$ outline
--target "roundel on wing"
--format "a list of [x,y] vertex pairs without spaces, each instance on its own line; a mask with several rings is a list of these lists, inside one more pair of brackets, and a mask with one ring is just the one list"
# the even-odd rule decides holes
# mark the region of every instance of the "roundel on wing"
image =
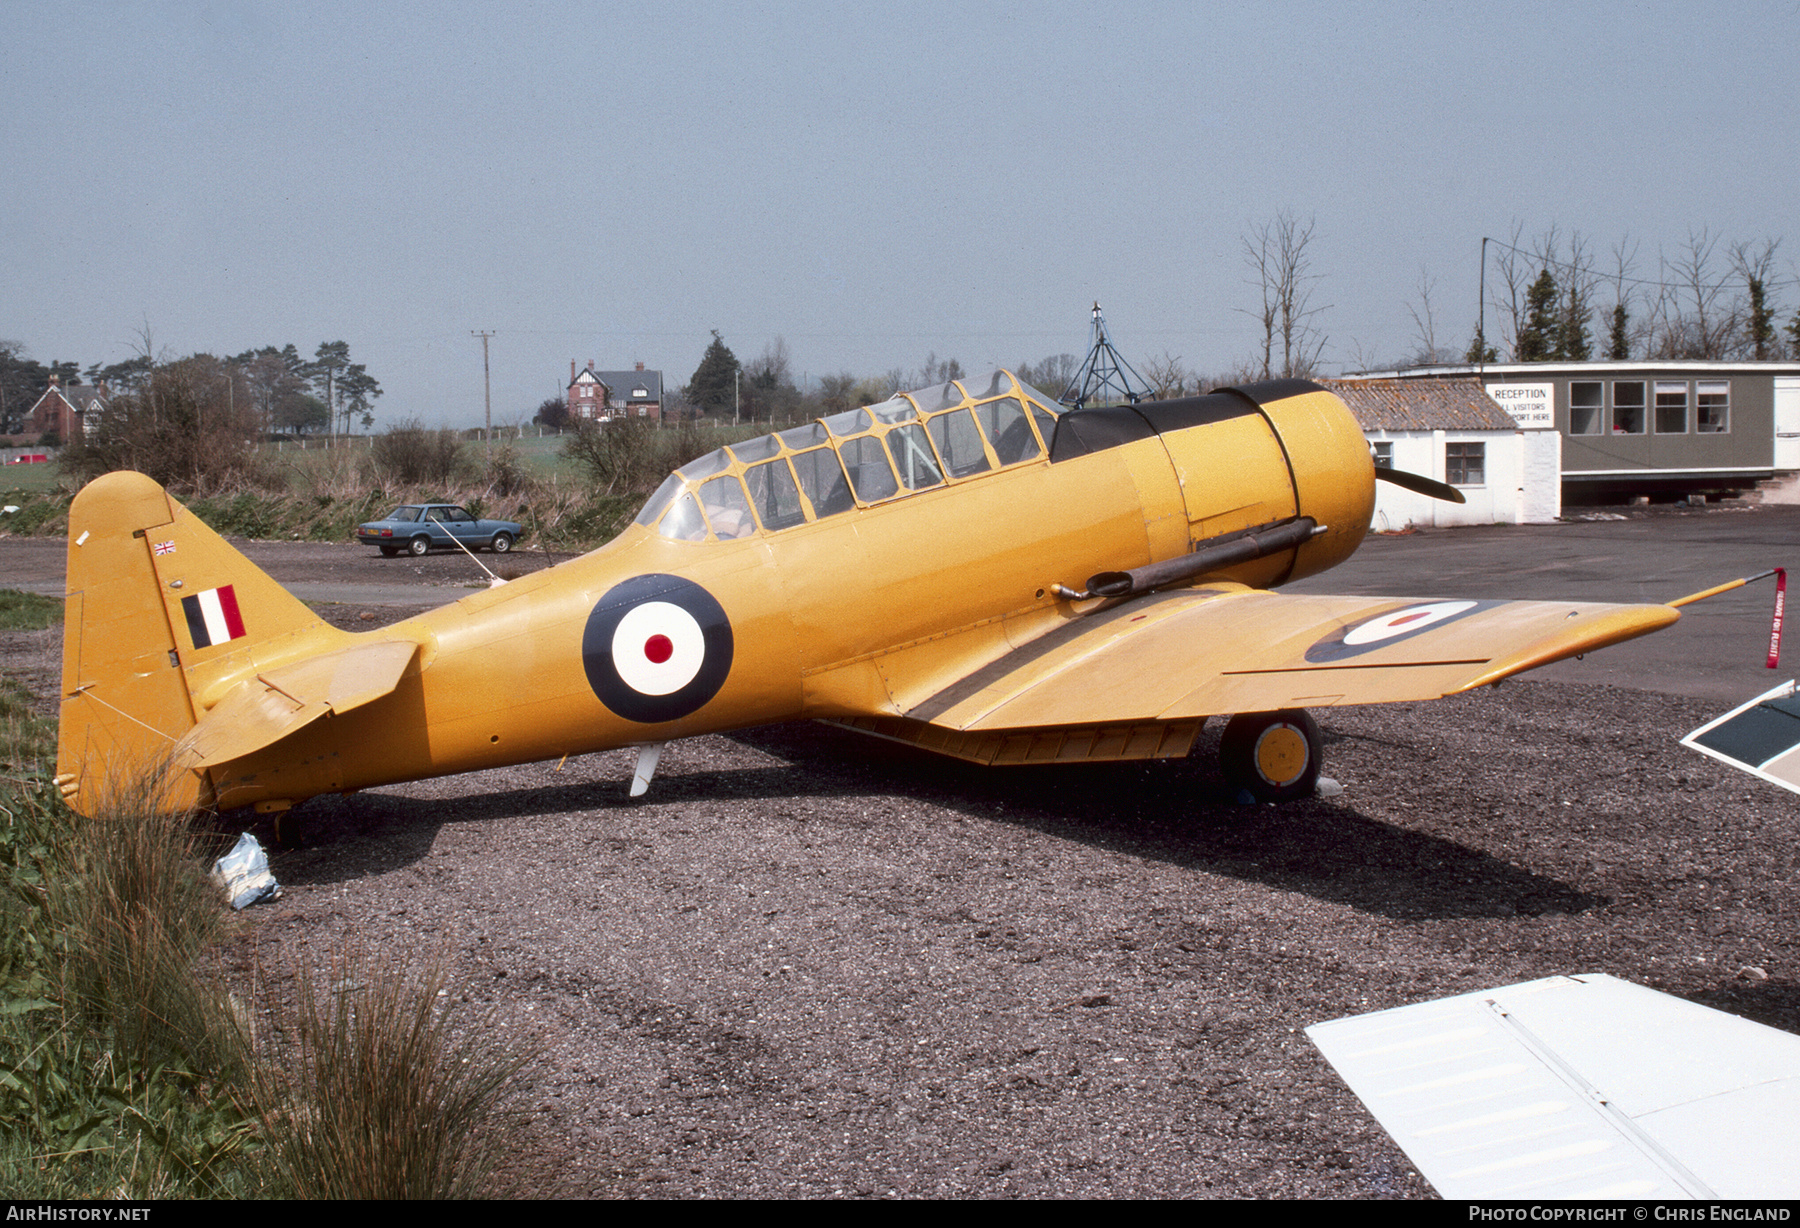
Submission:
[[583,666],[592,689],[607,708],[623,718],[648,725],[675,720],[697,711],[717,693],[728,676],[733,656],[733,634],[721,604],[700,586],[673,575],[652,574],[635,577],[613,587],[596,605],[587,622],[582,641]]
[[1431,628],[1501,604],[1496,601],[1454,600],[1421,603],[1405,606],[1336,630],[1313,644],[1305,653],[1305,659],[1312,663],[1330,662],[1372,651],[1418,634]]

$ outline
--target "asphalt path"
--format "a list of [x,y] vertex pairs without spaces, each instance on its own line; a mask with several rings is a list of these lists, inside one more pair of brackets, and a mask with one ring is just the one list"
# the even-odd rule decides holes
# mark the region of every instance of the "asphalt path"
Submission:
[[[1546,525],[1461,527],[1368,538],[1352,560],[1327,573],[1292,584],[1284,591],[1429,598],[1514,598],[1560,601],[1661,603],[1773,567],[1800,566],[1800,507],[1728,506],[1689,510],[1645,509],[1619,519],[1570,520]],[[1792,673],[1765,668],[1775,587],[1769,579],[1687,607],[1679,624],[1663,632],[1533,672],[1539,679],[1627,687],[1728,703],[1743,702]],[[303,600],[318,603],[434,607],[486,586],[486,577],[469,556],[454,552],[387,560],[370,548],[351,544],[239,541],[235,545]],[[66,572],[65,545],[59,538],[0,538],[0,585],[60,596]],[[477,555],[481,563],[501,574],[517,574],[547,565],[543,553],[526,549],[505,556]]]

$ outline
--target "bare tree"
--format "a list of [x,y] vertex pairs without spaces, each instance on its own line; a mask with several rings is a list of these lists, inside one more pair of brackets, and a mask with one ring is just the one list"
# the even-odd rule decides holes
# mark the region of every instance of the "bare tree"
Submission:
[[852,408],[852,401],[858,381],[848,370],[834,375],[825,375],[820,378],[819,400],[823,414],[828,416]]
[[1145,378],[1151,387],[1153,397],[1158,400],[1178,398],[1189,394],[1190,382],[1193,377],[1188,373],[1179,356],[1170,356],[1166,350],[1160,359],[1152,358],[1146,362],[1144,370]]
[[[1285,208],[1271,221],[1245,232],[1242,241],[1245,261],[1260,292],[1260,308],[1248,312],[1262,327],[1262,378],[1306,376],[1314,372],[1327,339],[1314,322],[1327,307],[1312,305],[1312,292],[1320,276],[1310,271],[1315,224],[1312,216],[1302,221]],[[1281,357],[1278,371],[1274,363],[1277,347]]]
[[1407,309],[1414,322],[1417,348],[1408,361],[1410,365],[1423,366],[1455,361],[1458,355],[1453,351],[1439,347],[1436,335],[1435,311],[1432,300],[1437,281],[1430,276],[1425,266],[1421,265],[1416,292],[1416,303],[1408,303]]
[[1021,382],[1046,393],[1053,398],[1066,388],[1081,365],[1074,354],[1064,353],[1045,358],[1035,364],[1023,363],[1014,371]]
[[771,388],[780,385],[791,383],[791,363],[788,348],[783,337],[779,335],[767,343],[759,356],[744,365],[743,370],[746,378]]
[[1254,276],[1252,282],[1260,291],[1260,305],[1257,309],[1243,312],[1256,320],[1261,331],[1261,356],[1259,378],[1270,379],[1277,316],[1276,271],[1274,255],[1271,249],[1270,225],[1266,224],[1255,232],[1246,232],[1242,240],[1245,263]]
[[1524,238],[1522,222],[1514,221],[1509,242],[1494,244],[1499,250],[1495,262],[1498,277],[1489,301],[1504,314],[1503,337],[1505,348],[1517,358],[1520,338],[1526,333],[1527,293],[1536,276],[1533,263],[1521,246]]
[[1653,314],[1653,334],[1648,357],[1668,359],[1719,359],[1726,356],[1740,321],[1736,304],[1725,296],[1728,279],[1716,266],[1715,255],[1718,239],[1706,228],[1690,232],[1685,245],[1672,257],[1662,257],[1662,283]]
[[[1577,229],[1570,233],[1567,244],[1567,259],[1562,261],[1561,293],[1558,308],[1559,323],[1555,355],[1563,360],[1586,361],[1594,355],[1590,325],[1599,279],[1594,270],[1594,259],[1589,240]],[[1551,252],[1553,261],[1557,253]]]

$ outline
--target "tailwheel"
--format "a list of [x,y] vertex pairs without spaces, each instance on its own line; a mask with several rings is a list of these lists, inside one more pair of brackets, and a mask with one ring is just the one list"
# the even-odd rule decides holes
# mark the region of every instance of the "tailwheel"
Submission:
[[1314,794],[1319,776],[1322,740],[1317,723],[1305,710],[1284,710],[1275,712],[1237,714],[1223,732],[1219,751],[1221,768],[1227,779],[1265,802],[1287,802]]

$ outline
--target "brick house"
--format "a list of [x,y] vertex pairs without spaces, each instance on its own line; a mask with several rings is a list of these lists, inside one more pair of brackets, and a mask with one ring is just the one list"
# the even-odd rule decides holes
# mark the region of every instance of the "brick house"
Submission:
[[23,434],[34,443],[47,432],[54,431],[58,440],[64,444],[79,440],[83,435],[84,420],[98,421],[99,415],[105,411],[105,385],[73,385],[64,390],[57,375],[52,375],[47,389],[25,416]]
[[621,418],[637,421],[660,422],[663,415],[663,387],[661,370],[649,370],[639,361],[631,371],[598,371],[591,359],[583,370],[571,359],[571,377],[567,392],[567,404],[570,420],[608,421]]

